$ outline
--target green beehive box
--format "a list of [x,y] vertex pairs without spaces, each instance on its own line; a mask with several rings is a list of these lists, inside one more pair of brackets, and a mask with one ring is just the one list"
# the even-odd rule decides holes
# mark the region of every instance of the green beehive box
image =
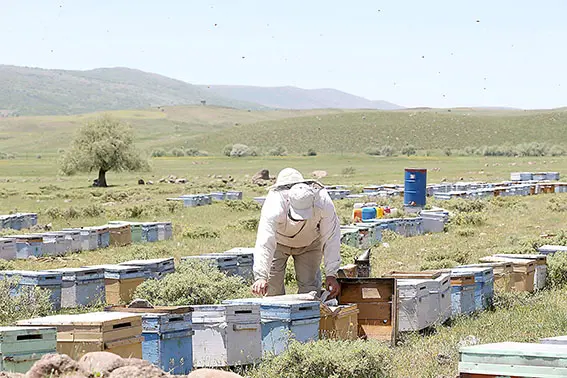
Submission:
[[472,376],[479,375],[484,376],[541,377],[567,377],[567,346],[508,342],[470,346],[461,348],[460,352],[459,373],[463,376]]
[[35,327],[0,327],[0,371],[19,373],[26,373],[44,354],[56,353],[57,336],[57,332],[56,328],[46,327]]

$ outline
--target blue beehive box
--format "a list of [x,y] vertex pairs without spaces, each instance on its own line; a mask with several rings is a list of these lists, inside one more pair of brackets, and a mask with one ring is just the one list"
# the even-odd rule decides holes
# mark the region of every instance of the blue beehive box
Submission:
[[494,276],[492,267],[471,267],[463,268],[457,267],[452,270],[452,272],[469,272],[474,274],[475,278],[475,288],[474,292],[475,300],[475,308],[477,311],[481,311],[487,308],[492,304],[493,294],[493,286]]
[[237,274],[245,279],[245,281],[249,282],[253,281],[253,272],[254,252],[254,248],[234,248],[224,252],[225,254],[237,256]]
[[40,235],[33,235],[13,235],[5,236],[16,241],[16,251],[17,249],[16,257],[19,259],[24,259],[28,258],[32,256],[36,257],[40,257],[42,254],[43,237]]
[[222,201],[226,199],[226,193],[224,192],[214,192],[210,193],[212,199],[218,201]]
[[166,274],[171,273],[175,271],[174,262],[173,256],[168,258],[163,258],[143,260],[132,260],[120,263],[120,265],[129,266],[137,266],[141,267],[148,272],[148,278],[159,279],[163,278]]
[[320,307],[320,302],[316,301],[290,300],[280,300],[276,297],[266,297],[262,298],[254,298],[238,299],[226,301],[223,303],[237,303],[260,304],[260,311],[262,326],[262,345],[264,353],[278,355],[285,351],[291,338],[303,343],[311,341],[317,341],[319,337]]
[[154,222],[143,222],[142,224],[141,222],[142,228],[142,241],[145,242],[154,242],[158,241],[158,224]]
[[62,274],[62,291],[61,308],[73,308],[85,306],[91,306],[105,302],[105,292],[104,269],[100,268],[85,267],[81,268],[64,268],[51,270],[51,272],[56,272]]
[[476,308],[475,297],[475,278],[473,272],[451,272],[451,301],[452,315],[455,316],[463,314],[470,314],[474,312]]
[[226,194],[226,199],[229,200],[242,200],[243,196],[243,192],[239,191],[228,191]]
[[96,231],[97,237],[97,244],[98,248],[105,248],[109,247],[110,243],[110,231],[108,227],[109,226],[93,226],[91,227],[86,227],[84,228],[88,230],[92,230]]
[[56,353],[57,335],[57,328],[27,326],[29,327],[0,327],[0,371],[19,373],[25,374],[32,366],[46,354]]
[[61,307],[62,275],[60,273],[45,271],[34,271],[12,270],[10,271],[0,271],[0,279],[18,277],[19,279],[18,285],[12,295],[18,295],[18,290],[24,287],[38,287],[50,291],[50,301],[54,310],[58,311]]
[[238,275],[238,260],[237,256],[233,255],[213,254],[208,254],[206,255],[194,256],[190,256],[182,257],[180,261],[200,260],[209,262],[216,267],[221,271],[230,276]]
[[185,207],[194,207],[199,206],[198,196],[196,195],[184,195],[179,198],[182,200]]
[[132,308],[121,306],[106,307],[105,311],[120,312],[132,312],[142,316],[142,335],[144,339],[142,343],[142,358],[172,375],[186,375],[190,373],[193,367],[193,353],[192,306],[157,306],[149,308]]

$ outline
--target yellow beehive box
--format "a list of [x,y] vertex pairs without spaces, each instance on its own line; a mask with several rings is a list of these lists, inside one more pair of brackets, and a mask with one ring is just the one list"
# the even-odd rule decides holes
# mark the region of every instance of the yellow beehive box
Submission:
[[321,305],[321,315],[319,331],[321,338],[327,338],[345,340],[354,340],[358,338],[358,315],[359,311],[356,304],[348,304],[350,305],[330,306]]

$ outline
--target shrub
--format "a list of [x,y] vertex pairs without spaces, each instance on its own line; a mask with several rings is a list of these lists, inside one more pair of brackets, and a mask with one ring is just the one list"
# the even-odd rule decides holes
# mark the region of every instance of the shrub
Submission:
[[557,253],[547,257],[547,286],[554,288],[563,288],[567,283],[567,254],[563,253]]
[[[8,279],[0,280],[0,291],[5,294],[0,297],[0,324],[9,324],[19,320],[43,316],[47,315],[51,312],[52,306],[50,300],[50,291],[37,287],[24,286],[18,287],[19,278],[15,277]],[[10,292],[18,294],[12,295],[5,295]]]
[[233,146],[232,144],[227,144],[229,145],[225,145],[222,151],[222,154],[225,156],[230,157],[232,152]]
[[446,156],[451,156],[452,154],[452,150],[449,148],[445,148],[444,151],[443,151]]
[[175,157],[181,157],[185,155],[184,151],[178,148],[175,148],[171,150],[171,155]]
[[408,156],[416,155],[416,148],[412,145],[407,145],[403,147],[401,151],[402,154]]
[[343,265],[350,264],[354,262],[355,258],[362,254],[362,250],[359,249],[354,247],[343,244],[341,244],[340,249],[341,261]]
[[289,378],[295,377],[310,378],[328,377],[339,378],[378,378],[391,376],[391,351],[385,344],[370,340],[366,341],[360,340],[349,341],[343,340],[331,340],[327,339],[304,344],[294,341],[290,343],[286,351],[273,359],[263,362],[257,369],[250,372],[253,378],[274,378],[278,377]]
[[209,263],[205,261],[186,261],[179,265],[176,272],[166,275],[162,280],[147,280],[136,288],[135,297],[145,299],[154,305],[193,305],[218,304],[227,299],[242,298],[250,295],[250,290],[241,277],[227,276]]
[[193,239],[219,238],[220,235],[219,232],[208,227],[202,226],[197,226],[197,227],[186,229],[182,234],[183,237]]
[[459,213],[450,220],[451,223],[456,225],[463,226],[479,226],[485,224],[485,219],[483,214],[473,212],[471,213]]
[[471,228],[461,228],[456,230],[457,235],[461,236],[462,237],[470,237],[475,235],[475,230]]
[[185,150],[185,155],[188,156],[201,156],[199,150],[195,148],[188,148],[186,149]]
[[551,198],[548,203],[546,208],[553,212],[567,212],[567,204],[563,201],[557,198]]
[[244,230],[255,231],[258,229],[259,220],[260,220],[258,216],[253,217],[240,219],[233,225],[237,227]]
[[224,202],[224,206],[231,210],[232,211],[247,211],[249,210],[256,211],[261,209],[260,204],[252,200],[242,200],[234,201],[230,200]]
[[155,149],[157,150],[153,150],[151,154],[152,157],[163,157],[167,154],[166,153],[163,149]]
[[83,217],[97,217],[103,215],[105,211],[103,207],[97,204],[91,204],[81,209],[81,213]]
[[459,265],[459,263],[455,261],[446,259],[442,259],[444,260],[430,261],[426,261],[420,266],[420,270],[429,270],[446,269],[455,267]]
[[551,156],[564,156],[567,154],[567,150],[562,146],[554,145],[549,148],[548,155]]
[[469,200],[460,198],[455,198],[444,202],[444,207],[447,209],[454,210],[458,212],[463,212],[467,213],[474,212],[480,212],[484,210],[486,206],[486,202],[477,199],[473,200]]
[[306,155],[309,156],[317,156],[317,152],[312,148],[308,149],[308,150]]
[[356,173],[356,169],[353,167],[344,167],[341,172],[343,176],[352,176]]
[[232,157],[240,157],[253,156],[257,156],[251,148],[246,145],[242,144],[234,144],[232,148],[230,155]]
[[287,155],[287,149],[283,146],[276,146],[268,151],[268,155],[273,156],[283,156]]
[[392,146],[386,145],[385,146],[373,147],[366,149],[366,153],[370,155],[381,156],[392,156],[395,154],[395,150]]

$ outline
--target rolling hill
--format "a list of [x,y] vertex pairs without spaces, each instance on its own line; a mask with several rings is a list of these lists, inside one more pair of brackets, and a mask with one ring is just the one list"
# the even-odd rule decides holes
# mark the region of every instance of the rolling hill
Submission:
[[260,104],[271,108],[294,109],[326,109],[330,108],[341,109],[368,109],[391,110],[401,109],[404,107],[385,101],[373,101],[334,89],[304,89],[290,86],[282,87],[231,86],[227,85],[212,85],[210,86],[201,86],[202,89],[207,90],[217,95],[224,97],[242,101]]
[[106,110],[137,109],[161,106],[200,104],[202,99],[209,105],[223,106],[246,109],[261,109],[265,107],[259,105],[221,97],[194,85],[160,75],[127,68],[104,68],[85,71],[56,70],[0,65],[0,114],[42,115],[77,114]]

